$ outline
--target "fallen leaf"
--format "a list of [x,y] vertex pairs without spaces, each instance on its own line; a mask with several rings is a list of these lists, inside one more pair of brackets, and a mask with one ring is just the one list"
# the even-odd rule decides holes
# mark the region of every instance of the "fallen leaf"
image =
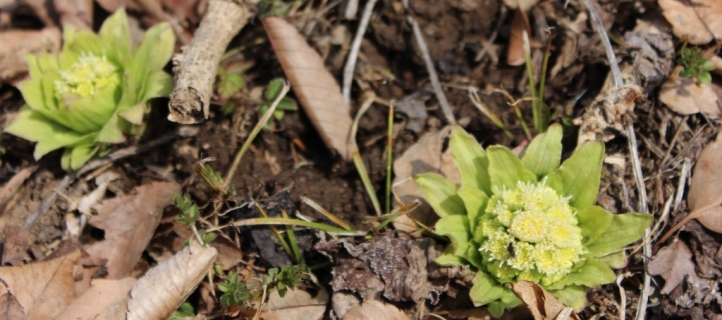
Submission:
[[676,67],[672,75],[662,84],[659,94],[659,100],[672,110],[683,115],[688,115],[701,113],[710,118],[715,119],[719,118],[721,112],[718,106],[719,99],[711,83],[700,83],[693,78],[686,78],[678,77],[682,67]]
[[396,196],[405,204],[421,200],[421,205],[409,214],[400,216],[393,222],[395,229],[407,232],[418,232],[418,228],[410,217],[428,226],[432,225],[439,219],[430,206],[424,199],[423,194],[412,178],[416,175],[428,172],[440,173],[455,182],[459,182],[460,178],[453,161],[450,147],[444,153],[442,149],[451,132],[451,127],[446,127],[436,132],[426,134],[404,152],[402,156],[394,160],[393,168],[394,172],[393,190]]
[[508,44],[507,53],[507,64],[511,66],[519,66],[525,63],[524,46],[524,32],[526,32],[528,38],[532,37],[531,28],[527,15],[522,9],[519,8],[514,11],[514,16],[511,25],[511,32]]
[[28,319],[28,315],[26,314],[24,309],[17,300],[14,295],[9,292],[7,292],[0,296],[0,319],[14,319],[23,320]]
[[399,112],[405,114],[408,120],[405,128],[419,134],[423,131],[428,115],[426,108],[426,101],[432,97],[433,92],[426,90],[420,90],[404,97],[395,104],[394,109]]
[[0,83],[4,83],[8,81],[15,80],[28,71],[28,67],[24,59],[25,54],[37,54],[45,52],[56,52],[60,50],[61,37],[61,33],[59,29],[53,27],[49,27],[44,29],[35,31],[25,30],[11,30],[0,32],[0,41],[3,45],[0,48]]
[[663,10],[663,14],[667,20],[672,25],[674,35],[680,38],[688,40],[690,44],[700,45],[709,43],[713,38],[722,39],[722,2],[715,0],[659,0],[658,3]]
[[391,304],[387,304],[377,300],[371,300],[363,303],[361,306],[353,308],[346,313],[343,317],[344,320],[406,320],[410,319],[406,314]]
[[108,279],[120,279],[128,275],[138,261],[149,242],[161,218],[163,209],[171,200],[173,195],[179,191],[179,184],[172,182],[153,182],[137,188],[137,194],[121,196],[116,198],[106,200],[94,207],[98,211],[98,216],[91,218],[90,224],[105,231],[105,240],[94,244],[85,249],[91,257],[107,259]]
[[195,289],[211,268],[217,255],[217,250],[210,246],[201,246],[192,240],[190,245],[172,257],[148,271],[144,277],[139,279],[131,291],[131,297],[127,304],[127,320],[160,319],[167,319],[177,308]]
[[84,29],[91,30],[93,23],[93,0],[66,0],[62,1],[55,1],[53,2],[55,13],[59,16],[60,24],[64,26],[69,25]]
[[333,270],[334,277],[331,283],[332,289],[336,292],[347,290],[358,293],[365,300],[376,300],[382,292],[383,297],[392,301],[413,301],[417,303],[428,300],[433,304],[437,303],[440,295],[444,289],[446,282],[443,275],[437,275],[430,276],[437,267],[432,261],[439,255],[432,250],[432,243],[429,239],[414,241],[386,236],[380,236],[368,241],[357,245],[347,238],[320,243],[315,246],[317,250],[331,258],[334,263]]
[[687,275],[694,278],[698,278],[695,271],[695,265],[692,259],[692,253],[685,243],[676,238],[673,243],[659,250],[649,263],[648,268],[649,275],[660,275],[665,280],[665,284],[661,291],[662,294],[668,294],[680,284],[684,280]]
[[707,145],[701,152],[696,164],[690,184],[687,201],[691,212],[710,206],[710,208],[701,212],[697,219],[702,225],[711,230],[718,233],[722,233],[722,209],[719,205],[722,201],[722,167],[722,135],[718,135],[715,141]]
[[280,297],[277,291],[270,292],[268,302],[263,306],[264,319],[269,320],[300,319],[306,320],[323,319],[329,297],[326,291],[322,287],[314,297],[309,292],[296,288],[298,289],[288,291],[284,297]]
[[[538,284],[528,281],[520,281],[511,284],[511,290],[528,308],[531,312],[535,320],[551,320],[556,319],[559,314],[565,311],[568,307],[562,303],[555,297],[544,289]],[[577,320],[581,319],[573,311],[568,318]]]
[[301,105],[321,137],[327,147],[336,150],[345,161],[350,159],[348,142],[351,125],[350,107],[344,102],[339,85],[331,74],[327,71],[319,54],[307,44],[306,39],[299,33],[297,29],[283,19],[272,17],[263,18],[263,24],[276,54]]
[[4,212],[6,206],[10,200],[17,191],[24,183],[27,178],[37,169],[37,166],[33,166],[24,168],[15,174],[13,176],[0,190],[0,214]]
[[8,286],[0,285],[0,295],[10,292],[16,297],[17,301],[27,314],[29,319],[54,319],[75,297],[73,270],[81,252],[77,250],[72,253],[56,259],[14,267],[6,267],[0,268],[0,278],[6,282]]
[[504,0],[504,4],[513,9],[519,8],[520,9],[526,12],[539,2],[539,0]]
[[119,301],[126,300],[129,292],[137,280],[134,278],[126,278],[118,280],[96,279],[92,281],[91,287],[83,294],[76,299],[55,318],[57,320],[89,320],[94,319],[108,307]]

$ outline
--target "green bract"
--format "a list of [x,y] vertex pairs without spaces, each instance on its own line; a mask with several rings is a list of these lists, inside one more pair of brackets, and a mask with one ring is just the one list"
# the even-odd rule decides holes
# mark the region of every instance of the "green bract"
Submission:
[[453,156],[461,178],[461,185],[456,184],[438,174],[430,173],[419,175],[415,179],[430,204],[441,218],[434,227],[438,234],[448,236],[453,244],[435,261],[442,265],[468,265],[477,271],[470,293],[472,301],[478,306],[488,304],[491,315],[498,316],[506,309],[518,305],[521,301],[503,284],[523,280],[537,282],[566,304],[578,309],[584,306],[586,299],[584,288],[613,282],[616,274],[609,268],[623,266],[626,257],[620,249],[638,240],[652,221],[651,215],[631,213],[615,215],[595,204],[600,183],[604,146],[602,142],[593,142],[580,147],[570,158],[560,165],[562,129],[559,125],[554,125],[532,141],[521,159],[503,146],[490,146],[486,151],[459,126],[454,126],[451,141]]
[[108,145],[125,141],[124,132],[134,134],[143,122],[148,100],[155,97],[167,96],[172,88],[172,79],[162,69],[168,62],[174,50],[175,36],[167,23],[158,24],[147,31],[142,40],[134,49],[131,45],[130,33],[125,11],[118,10],[104,22],[98,34],[66,25],[63,33],[64,47],[58,55],[42,54],[38,56],[26,56],[31,80],[23,82],[19,88],[26,102],[16,118],[5,131],[37,143],[34,154],[36,159],[56,149],[65,148],[62,158],[62,167],[66,170],[74,170],[79,168],[92,157],[108,152]]

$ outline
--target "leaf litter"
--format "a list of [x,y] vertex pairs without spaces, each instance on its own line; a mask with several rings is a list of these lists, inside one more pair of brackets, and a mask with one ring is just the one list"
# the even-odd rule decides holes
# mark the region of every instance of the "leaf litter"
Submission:
[[[598,129],[584,131],[593,133],[595,139],[600,138],[607,140],[609,149],[619,148],[619,134],[626,121],[620,121],[620,115],[634,114],[641,127],[640,132],[646,135],[639,147],[648,177],[647,186],[651,193],[652,212],[676,190],[678,175],[669,167],[656,168],[657,163],[679,163],[683,158],[695,161],[700,146],[716,131],[719,110],[712,104],[701,104],[715,100],[709,94],[695,94],[693,86],[703,87],[689,79],[667,77],[671,71],[674,43],[670,49],[669,32],[662,27],[659,38],[653,32],[639,31],[635,39],[625,34],[624,39],[633,51],[630,55],[621,54],[620,59],[631,65],[642,78],[641,90],[634,90],[615,95],[621,98],[610,104],[601,95],[593,105],[602,120],[596,122]],[[387,83],[366,86],[363,90],[374,90],[384,98],[398,99],[412,92],[420,92],[418,85],[426,80],[422,64],[409,48],[409,44],[399,40],[410,34],[408,27],[403,20],[402,10],[412,10],[423,28],[424,36],[430,43],[432,59],[441,69],[442,82],[484,85],[501,83],[514,94],[521,96],[525,94],[524,84],[518,85],[519,74],[518,70],[494,63],[486,56],[476,64],[469,63],[463,56],[480,52],[482,40],[490,34],[497,10],[497,4],[483,5],[466,1],[461,1],[452,5],[442,4],[436,7],[421,3],[413,3],[410,8],[379,5],[374,14],[382,18],[371,22],[370,32],[366,37],[373,40],[363,44],[361,54],[371,56],[373,51],[389,55],[380,59],[369,59],[367,63],[372,67],[384,70],[392,74]],[[441,293],[454,294],[454,286],[447,283],[450,275],[441,276],[439,284],[427,279],[433,278],[429,269],[434,267],[432,254],[422,253],[414,241],[401,237],[395,238],[385,234],[375,234],[373,240],[334,240],[324,243],[329,246],[326,253],[332,259],[334,272],[347,277],[358,267],[361,278],[369,284],[365,289],[362,284],[342,283],[336,278],[330,279],[336,286],[331,294],[334,306],[338,297],[346,295],[356,299],[356,304],[347,308],[341,316],[358,314],[376,319],[397,319],[409,318],[405,313],[415,309],[408,304],[397,301],[418,302],[435,301]],[[174,254],[190,236],[188,230],[180,231],[168,226],[167,220],[154,216],[144,220],[133,215],[133,211],[143,211],[136,209],[124,209],[123,206],[134,207],[134,198],[123,194],[155,193],[153,189],[141,186],[133,193],[136,186],[147,182],[147,176],[159,178],[152,173],[144,172],[137,174],[133,159],[125,165],[115,165],[124,171],[133,173],[120,179],[119,185],[97,194],[106,193],[116,193],[116,199],[106,200],[99,206],[94,206],[99,214],[90,221],[95,231],[103,230],[106,238],[89,246],[104,246],[108,250],[92,249],[90,257],[84,257],[73,264],[88,271],[105,265],[108,275],[119,280],[93,279],[89,291],[74,289],[80,303],[96,291],[110,290],[117,294],[129,290],[116,287],[113,282],[120,283],[132,281],[124,275],[145,271],[155,261],[175,261]],[[267,171],[266,162],[250,160],[237,179],[242,184],[234,183],[237,194],[258,195],[272,194],[300,177],[318,182],[321,176],[343,176],[344,185],[337,188],[361,188],[353,183],[345,183],[353,179],[349,169],[337,163],[332,164],[316,154],[329,148],[337,150],[343,157],[346,138],[338,128],[324,129],[312,120],[316,129],[307,124],[303,116],[292,115],[282,121],[282,132],[265,132],[262,140],[252,148],[258,148],[253,153],[276,159],[276,168]],[[672,270],[663,269],[657,279],[664,280],[664,286],[659,285],[666,294],[662,299],[662,308],[651,311],[662,315],[694,318],[701,314],[707,317],[713,316],[709,311],[719,306],[719,287],[709,279],[719,278],[722,254],[719,235],[715,233],[717,219],[710,218],[707,222],[703,216],[698,216],[699,224],[693,221],[686,224],[682,232],[676,234],[669,246],[663,248],[655,255],[650,263],[650,272],[657,272],[660,266],[673,266]],[[581,101],[571,97],[590,89],[592,93],[602,80],[584,73],[593,74],[600,69],[585,69],[594,63],[598,66],[607,63],[601,59],[594,38],[590,39],[584,11],[578,9],[575,2],[562,14],[556,11],[553,3],[536,3],[532,1],[522,1],[526,11],[535,30],[539,30],[543,22],[564,30],[554,35],[554,41],[563,41],[566,57],[558,59],[558,79],[550,79],[550,83],[567,81],[563,87],[549,90],[547,96],[551,105],[562,105],[573,106],[568,110],[564,110],[562,116],[566,119],[575,117],[593,101],[594,97],[582,95]],[[419,194],[405,189],[415,184],[405,180],[425,171],[442,172],[453,179],[453,172],[448,172],[448,167],[454,168],[446,151],[446,141],[439,119],[443,119],[437,109],[437,102],[432,99],[425,100],[414,96],[413,111],[408,113],[411,135],[402,133],[394,146],[394,153],[404,154],[394,162],[397,186],[395,190],[406,203],[418,198]],[[218,153],[219,158],[226,158],[235,145],[238,133],[234,130],[245,125],[239,120],[228,121],[218,113],[212,116],[205,128],[212,127],[207,136],[200,136],[196,142],[186,140],[175,145],[186,149],[184,156],[174,151],[166,155],[167,150],[151,152],[148,158],[152,162],[158,161],[176,173],[165,177],[188,177],[190,159],[201,153]],[[669,20],[678,39],[687,38],[692,43],[708,43],[718,38],[715,18],[719,11],[717,3],[707,0],[679,1],[659,1],[665,17]],[[12,261],[17,264],[33,259],[42,260],[46,252],[53,252],[63,240],[49,231],[37,244],[34,234],[22,234],[22,230],[14,229],[6,224],[4,229],[6,250],[6,263]],[[247,247],[247,241],[239,241],[232,232],[229,237],[218,237],[212,244],[223,258],[218,259],[225,270],[235,270],[242,274],[249,273],[253,270],[262,273],[263,269],[276,253],[262,254],[260,258],[253,257],[256,248],[233,248],[239,244]],[[719,169],[713,166],[705,170],[706,149],[700,157],[689,191],[687,206],[691,212],[708,205],[714,207],[714,196],[705,195],[705,190],[712,194]],[[519,138],[513,141],[503,140],[493,135],[500,130],[479,115],[468,116],[468,110],[474,110],[462,94],[462,98],[450,97],[455,113],[462,120],[466,114],[465,126],[485,143],[519,144]],[[296,11],[296,18],[305,23],[300,36],[295,29],[294,40],[306,46],[302,52],[317,54],[312,47],[318,45],[316,37],[325,33],[327,27],[317,23],[326,18],[322,14],[311,19]],[[609,206],[623,211],[637,196],[622,169],[620,175],[605,190],[614,199]],[[200,7],[194,7],[194,1],[168,1],[162,2],[176,20],[188,28],[184,32],[191,32]],[[633,114],[629,101],[637,101],[638,92],[654,96],[659,83],[666,78],[669,84],[661,90],[666,95],[660,97],[673,111],[690,116],[685,118],[659,105],[635,105]],[[333,212],[352,212],[359,216],[365,215],[369,207],[363,200],[342,198],[333,203]],[[619,13],[625,14],[630,9],[622,5],[615,8],[601,0],[598,7],[604,11],[602,16],[607,26],[614,24],[613,33],[620,32]],[[11,293],[3,295],[8,306],[24,315],[40,312],[21,303],[22,290],[16,293],[16,289],[10,288]],[[118,6],[122,4],[132,5],[139,14],[144,14],[143,25],[159,17],[158,13],[145,12],[141,1],[121,1],[105,0],[98,2],[103,6]],[[372,180],[380,186],[381,170],[373,170],[382,157],[377,157],[379,146],[370,143],[363,147],[372,155],[363,157],[371,166]],[[323,48],[321,57],[328,61],[343,61],[344,44],[342,40]],[[308,303],[320,311],[324,300],[322,294],[315,295],[310,291],[297,290],[301,297],[297,305]],[[29,163],[21,157],[15,159],[19,151],[14,151],[3,156],[3,162],[9,156],[9,170],[0,172],[1,181],[9,180],[8,172],[17,172],[18,163]],[[243,49],[241,56],[257,66],[245,70],[263,69],[265,73],[271,69],[259,63],[268,63],[259,55],[254,55],[254,49]],[[198,273],[187,275],[188,290],[192,290],[207,269],[208,260],[212,260],[210,255],[201,261]],[[199,290],[204,297],[198,304],[199,308],[218,308],[211,303],[203,302],[212,300],[213,285],[205,282]],[[291,193],[293,198],[300,194],[308,195],[321,189],[321,184],[311,184],[301,181]],[[309,77],[301,73],[297,75],[295,88],[299,101],[309,86]],[[341,127],[349,113],[349,106],[339,104],[334,112],[342,110],[329,121]],[[434,215],[427,207],[425,215],[423,209],[413,212],[411,216],[429,226],[433,225]],[[484,101],[514,126],[513,117],[507,117],[509,106],[491,101]],[[420,228],[411,219],[401,223],[400,218],[397,222],[397,229],[419,235]],[[167,316],[185,297],[186,293],[175,294],[170,304],[163,304],[163,314]],[[256,234],[256,242],[278,251],[278,244],[269,240],[270,234]],[[25,183],[26,187],[19,192],[17,205],[21,208],[27,205],[25,189],[34,186],[31,176]],[[293,152],[299,152],[300,157],[307,157],[316,163],[311,167],[296,167],[297,155],[289,156]],[[590,308],[584,312],[586,317],[594,316],[590,310],[614,310],[614,303],[601,304],[596,298],[593,302],[602,309]],[[157,195],[157,202],[152,209],[160,215],[170,195]],[[328,84],[321,87],[331,90],[323,94],[312,94],[310,100],[317,101],[317,97],[334,96],[338,87]],[[142,253],[147,249],[160,248],[160,240],[167,241],[162,253],[148,258]],[[133,236],[131,230],[124,230],[122,226],[133,225],[139,221],[144,221],[149,225],[136,228],[143,235]],[[105,315],[109,318],[120,315],[120,310],[125,311],[125,306],[121,303],[109,308]],[[338,70],[332,69],[329,74],[321,58],[321,62],[310,69],[328,74],[331,81]],[[379,128],[382,121],[370,114],[373,124],[366,128],[367,134]],[[290,143],[292,137],[310,147],[310,152],[298,149]],[[282,65],[289,78],[293,77],[291,73],[300,71],[298,66]],[[499,35],[499,39],[491,42],[502,43],[508,41],[508,30],[504,29]],[[298,52],[278,53],[281,61],[292,59]],[[675,222],[680,220],[685,210],[683,201],[681,208],[673,212]],[[244,31],[241,42],[246,43],[258,30],[248,32]],[[209,198],[200,191],[195,191],[194,196],[205,204]],[[443,307],[456,308],[452,303],[442,302],[435,311],[446,312]],[[612,296],[606,286],[591,294]],[[38,175],[48,174],[49,170],[42,162]],[[362,302],[355,296],[347,293],[355,290],[366,299]],[[571,17],[566,18],[568,11],[578,14],[573,26]],[[657,9],[656,4],[643,3],[644,9]],[[488,47],[497,55],[502,53],[497,45]],[[246,79],[249,84],[262,81],[254,79],[255,73]],[[31,263],[17,268],[48,263],[54,260]],[[670,94],[679,101],[675,103],[666,103]],[[117,211],[112,213],[112,200],[125,201],[115,204]],[[318,131],[322,138],[309,138],[313,131]],[[462,305],[457,310],[473,310],[469,304]],[[134,239],[126,244],[117,237],[128,237]],[[462,30],[458,38],[447,30]],[[682,7],[667,8],[668,3],[682,4]],[[507,19],[497,24],[505,28],[511,19]],[[445,22],[453,27],[449,29],[434,22]],[[186,187],[191,189],[199,186],[192,181]],[[480,11],[489,11],[490,18],[486,19]],[[87,229],[79,229],[81,237],[87,235]],[[390,258],[383,261],[376,261],[379,255]],[[153,183],[162,189],[170,184]],[[243,110],[238,113],[253,114],[253,110]],[[307,212],[308,208],[300,206],[296,210]],[[345,26],[347,21],[339,20],[338,25]],[[683,98],[698,98],[696,103]],[[469,311],[470,318],[480,315]],[[65,206],[53,209],[61,213]],[[163,232],[169,232],[159,237],[152,236]],[[159,127],[149,126],[151,133]],[[218,163],[222,167],[228,161],[223,160]],[[306,172],[323,172],[314,176]],[[52,220],[43,226],[54,226]],[[629,281],[626,287],[633,287],[633,281]],[[269,52],[270,48],[266,46],[261,51]],[[128,262],[121,262],[123,256],[127,257]],[[49,13],[37,12],[40,17]],[[62,230],[62,222],[55,225]],[[289,263],[279,259],[278,264]],[[39,21],[52,21],[41,17]],[[178,185],[167,188],[177,190]],[[111,218],[107,215],[116,215],[120,217]],[[635,99],[623,99],[632,95]],[[709,95],[710,99],[698,99]],[[97,274],[103,276],[103,268]],[[48,246],[38,248],[40,243]],[[253,267],[240,266],[247,263]],[[630,312],[635,309],[628,304]],[[11,147],[15,147],[16,142],[12,141]],[[372,313],[375,308],[381,313]],[[276,42],[287,41],[276,38]],[[268,73],[279,73],[274,69]],[[323,112],[330,110],[319,107]],[[635,266],[634,257],[630,263]],[[469,20],[467,14],[475,18]],[[427,132],[437,132],[426,136]],[[694,92],[686,96],[686,92]],[[0,152],[4,151],[2,144]],[[131,271],[136,266],[136,272]]]

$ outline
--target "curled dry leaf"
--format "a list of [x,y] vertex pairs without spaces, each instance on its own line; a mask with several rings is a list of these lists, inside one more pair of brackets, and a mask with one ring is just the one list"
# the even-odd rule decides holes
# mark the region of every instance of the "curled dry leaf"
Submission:
[[391,304],[387,304],[377,300],[372,300],[364,302],[361,306],[353,308],[347,312],[343,319],[346,320],[406,320],[410,319],[406,314]]
[[511,34],[509,40],[507,54],[507,64],[513,66],[519,66],[525,63],[524,50],[524,40],[523,33],[526,32],[527,36],[531,39],[531,28],[530,23],[526,14],[521,8],[518,8],[514,11],[514,15],[511,26]]
[[319,54],[307,44],[305,39],[294,26],[282,19],[274,17],[263,18],[263,24],[271,43],[289,81],[301,105],[321,137],[327,147],[334,149],[346,160],[350,159],[348,140],[352,122],[349,106],[344,102],[339,85],[331,74],[327,71]]
[[171,202],[173,196],[179,189],[179,184],[172,182],[155,182],[137,187],[137,195],[127,195],[107,200],[94,207],[99,215],[90,220],[90,224],[105,231],[105,240],[89,246],[86,250],[91,257],[107,259],[108,279],[119,279],[127,276],[138,261],[149,242],[160,220],[164,207]]
[[143,278],[139,279],[131,291],[131,297],[127,305],[127,320],[144,319],[167,319],[177,308],[195,289],[211,267],[217,255],[217,250],[209,246],[201,246],[192,240],[190,245],[169,259],[163,262],[147,272]]
[[[568,307],[563,304],[559,300],[536,283],[528,281],[520,281],[511,284],[511,289],[514,293],[530,310],[535,320],[551,320],[556,319],[558,315],[565,311]],[[572,312],[569,317],[569,319],[579,320],[580,318],[576,314]]]
[[636,85],[626,85],[619,88],[612,88],[599,94],[591,105],[585,109],[581,117],[574,120],[574,124],[580,125],[578,141],[577,147],[587,142],[601,140],[606,142],[620,134],[624,135],[626,127],[633,123],[636,118],[634,111],[636,104],[643,100],[643,92],[642,88]]
[[394,225],[397,230],[402,230],[406,232],[414,232],[419,229],[408,216],[426,225],[432,225],[439,218],[430,206],[423,199],[423,194],[412,178],[416,175],[428,172],[440,173],[455,182],[460,181],[458,172],[454,164],[450,147],[443,153],[442,148],[446,139],[450,136],[451,127],[446,127],[439,131],[425,134],[413,145],[405,151],[403,155],[395,160],[393,166],[394,173],[393,190],[395,194],[403,203],[409,203],[420,200],[423,204],[407,215],[401,216],[394,220]]
[[513,9],[519,8],[520,9],[524,11],[528,11],[530,9],[540,1],[538,0],[504,0],[504,4],[508,6]]
[[[707,145],[700,154],[696,164],[690,184],[688,197],[687,201],[691,212],[699,212],[697,219],[703,226],[717,233],[722,233],[722,208],[719,203],[722,203],[722,161],[722,135],[718,135],[715,141]],[[708,207],[709,209],[703,210]]]
[[652,275],[660,275],[665,280],[665,284],[661,291],[662,294],[668,294],[681,283],[682,283],[687,275],[696,279],[699,279],[695,271],[695,264],[692,260],[692,253],[686,244],[676,238],[672,244],[663,248],[653,257],[648,266],[648,272]]
[[719,98],[713,87],[713,83],[700,83],[693,78],[683,78],[678,75],[682,67],[677,67],[669,78],[664,82],[659,93],[659,100],[672,110],[683,115],[688,115],[701,113],[712,119],[716,119],[720,117],[720,110],[718,106]]
[[659,5],[663,10],[663,14],[667,20],[672,25],[674,35],[680,38],[687,39],[689,43],[698,45],[708,43],[714,39],[722,39],[722,2],[718,0],[659,0]]
[[296,288],[298,289],[288,291],[284,297],[280,297],[277,291],[273,291],[269,295],[268,303],[263,306],[264,319],[269,320],[300,319],[307,320],[319,320],[323,319],[329,297],[325,289],[321,288],[319,292],[313,297],[309,292]]
[[127,300],[128,293],[137,280],[131,277],[118,280],[95,279],[89,289],[70,304],[55,320],[89,320],[94,319],[106,309],[119,301]]
[[[74,252],[56,259],[14,267],[6,267],[0,268],[0,278],[6,282],[8,286],[0,285],[0,295],[11,292],[15,297],[30,319],[54,319],[75,297],[73,270],[80,255],[80,250]],[[3,308],[9,307],[6,304]]]
[[0,83],[14,80],[29,70],[23,57],[27,54],[37,54],[43,52],[56,52],[60,49],[61,37],[60,29],[49,27],[44,29],[35,31],[25,30],[12,30],[0,32],[0,41],[3,45],[0,48]]

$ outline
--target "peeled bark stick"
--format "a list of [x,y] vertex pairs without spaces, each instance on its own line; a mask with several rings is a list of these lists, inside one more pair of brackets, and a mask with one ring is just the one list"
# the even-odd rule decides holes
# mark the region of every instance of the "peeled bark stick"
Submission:
[[247,22],[253,13],[255,7],[250,1],[238,0],[210,0],[205,14],[188,48],[181,56],[177,56],[173,58],[175,87],[170,96],[169,108],[170,112],[168,117],[170,121],[186,124],[198,123],[208,118],[210,101],[213,90],[213,86],[221,58],[231,40]]

